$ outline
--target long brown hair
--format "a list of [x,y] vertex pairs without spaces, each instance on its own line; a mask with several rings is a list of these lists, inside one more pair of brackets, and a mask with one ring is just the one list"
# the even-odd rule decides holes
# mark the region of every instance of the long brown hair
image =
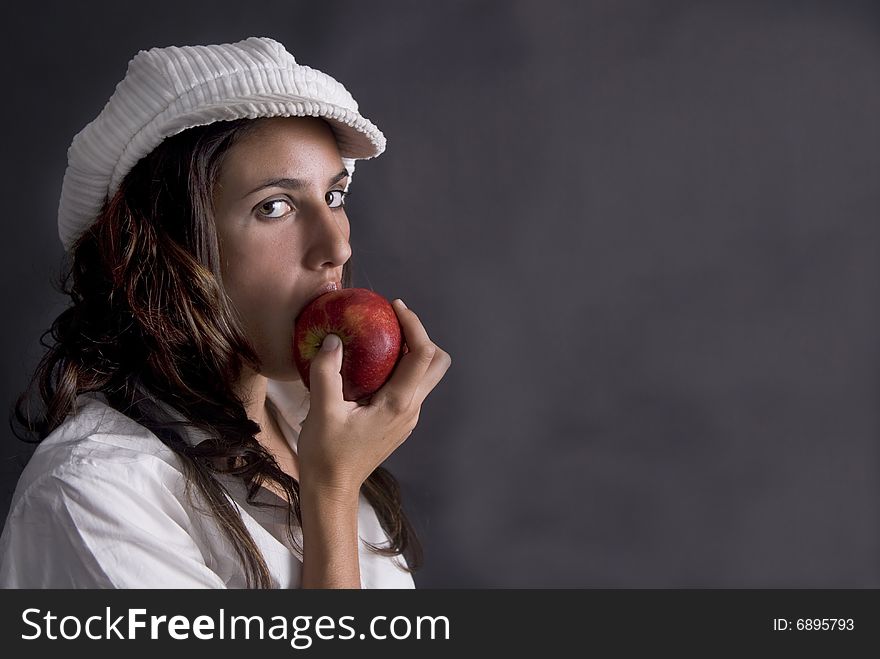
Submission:
[[[60,291],[72,300],[40,340],[47,349],[26,391],[17,398],[11,421],[27,431],[18,438],[38,444],[76,410],[79,393],[102,392],[110,405],[148,428],[181,459],[191,500],[194,485],[236,551],[246,571],[248,587],[272,587],[265,560],[230,500],[223,479],[239,479],[246,487],[248,503],[258,506],[270,505],[254,500],[263,483],[276,483],[286,493],[289,540],[301,552],[293,527],[302,528],[298,485],[255,438],[261,427],[247,417],[244,404],[233,388],[245,365],[259,371],[259,361],[223,288],[220,254],[213,213],[213,190],[225,153],[261,120],[240,119],[191,128],[167,139],[132,168],[115,194],[106,201],[96,221],[72,246],[61,271]],[[387,546],[368,545],[370,550],[385,556],[405,555],[410,573],[421,567],[422,548],[403,510],[398,482],[385,468],[378,467],[361,488],[391,540]],[[211,438],[194,446],[183,440],[184,426],[201,429]],[[37,384],[40,404],[36,416],[31,413],[28,397]],[[171,418],[156,401],[172,407],[186,422]],[[351,284],[350,262],[343,268],[343,285]]]

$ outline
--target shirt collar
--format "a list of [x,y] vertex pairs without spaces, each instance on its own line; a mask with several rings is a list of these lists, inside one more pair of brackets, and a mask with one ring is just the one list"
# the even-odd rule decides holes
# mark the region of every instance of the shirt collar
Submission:
[[[309,392],[301,380],[284,381],[268,379],[266,398],[272,411],[276,412],[276,418],[288,442],[296,451],[296,442],[303,422],[308,413],[310,399]],[[190,445],[194,446],[209,438],[209,433],[195,427],[185,427],[183,434],[184,438]],[[175,420],[182,421],[188,420],[176,410],[163,401],[157,400],[158,405]]]
[[303,422],[309,411],[310,397],[308,390],[300,379],[289,381],[281,381],[269,379],[267,389],[267,401],[276,413],[276,418],[288,442],[295,452],[297,448],[297,441]]

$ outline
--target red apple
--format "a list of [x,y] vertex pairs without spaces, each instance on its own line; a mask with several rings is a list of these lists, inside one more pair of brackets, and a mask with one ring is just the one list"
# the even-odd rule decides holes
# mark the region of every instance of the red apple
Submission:
[[324,339],[329,334],[336,334],[342,341],[343,357],[341,370],[344,400],[358,401],[372,395],[387,381],[404,351],[401,328],[394,310],[388,300],[373,291],[361,288],[345,288],[324,293],[306,305],[296,317],[293,338],[293,355],[296,366],[305,386],[309,388],[309,369],[312,358],[317,354]]

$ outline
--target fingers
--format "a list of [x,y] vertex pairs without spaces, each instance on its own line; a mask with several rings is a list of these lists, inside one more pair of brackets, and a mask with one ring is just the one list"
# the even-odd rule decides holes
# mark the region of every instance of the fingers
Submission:
[[416,314],[411,310],[406,307],[402,300],[396,299],[392,304],[402,328],[405,347],[411,351],[425,345],[434,345],[430,339],[424,327]]
[[451,356],[447,353],[438,347],[433,359],[430,365],[426,371],[415,395],[414,402],[420,406],[430,392],[434,389],[443,377],[450,366],[452,362]]
[[336,335],[328,334],[324,339],[321,348],[311,361],[309,372],[309,386],[311,397],[310,406],[325,410],[343,400],[343,385],[341,373],[342,357],[342,347],[341,340]]
[[414,402],[418,405],[436,384],[451,362],[448,355],[437,347],[430,339],[424,327],[415,313],[405,307],[401,300],[394,300],[393,305],[403,330],[404,338],[409,350],[400,360],[391,378],[374,398],[374,402],[380,402],[393,411],[401,413],[411,408]]

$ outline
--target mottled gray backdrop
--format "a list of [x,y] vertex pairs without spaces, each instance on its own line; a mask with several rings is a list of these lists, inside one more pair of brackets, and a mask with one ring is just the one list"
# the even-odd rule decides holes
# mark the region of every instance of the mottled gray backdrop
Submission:
[[[405,488],[406,504],[426,547],[426,568],[415,576],[418,587],[880,587],[880,5],[871,1],[610,0],[586,2],[243,2],[26,3],[4,19],[2,179],[4,210],[2,400],[11,402],[41,355],[38,338],[65,303],[51,287],[62,253],[54,222],[67,148],[73,135],[100,111],[136,51],[154,46],[232,41],[259,34],[279,39],[303,62],[340,78],[389,138],[386,154],[357,168],[350,207],[358,284],[407,301],[455,364],[425,405],[418,429],[388,462]],[[2,438],[2,518],[25,451],[7,431]]]

